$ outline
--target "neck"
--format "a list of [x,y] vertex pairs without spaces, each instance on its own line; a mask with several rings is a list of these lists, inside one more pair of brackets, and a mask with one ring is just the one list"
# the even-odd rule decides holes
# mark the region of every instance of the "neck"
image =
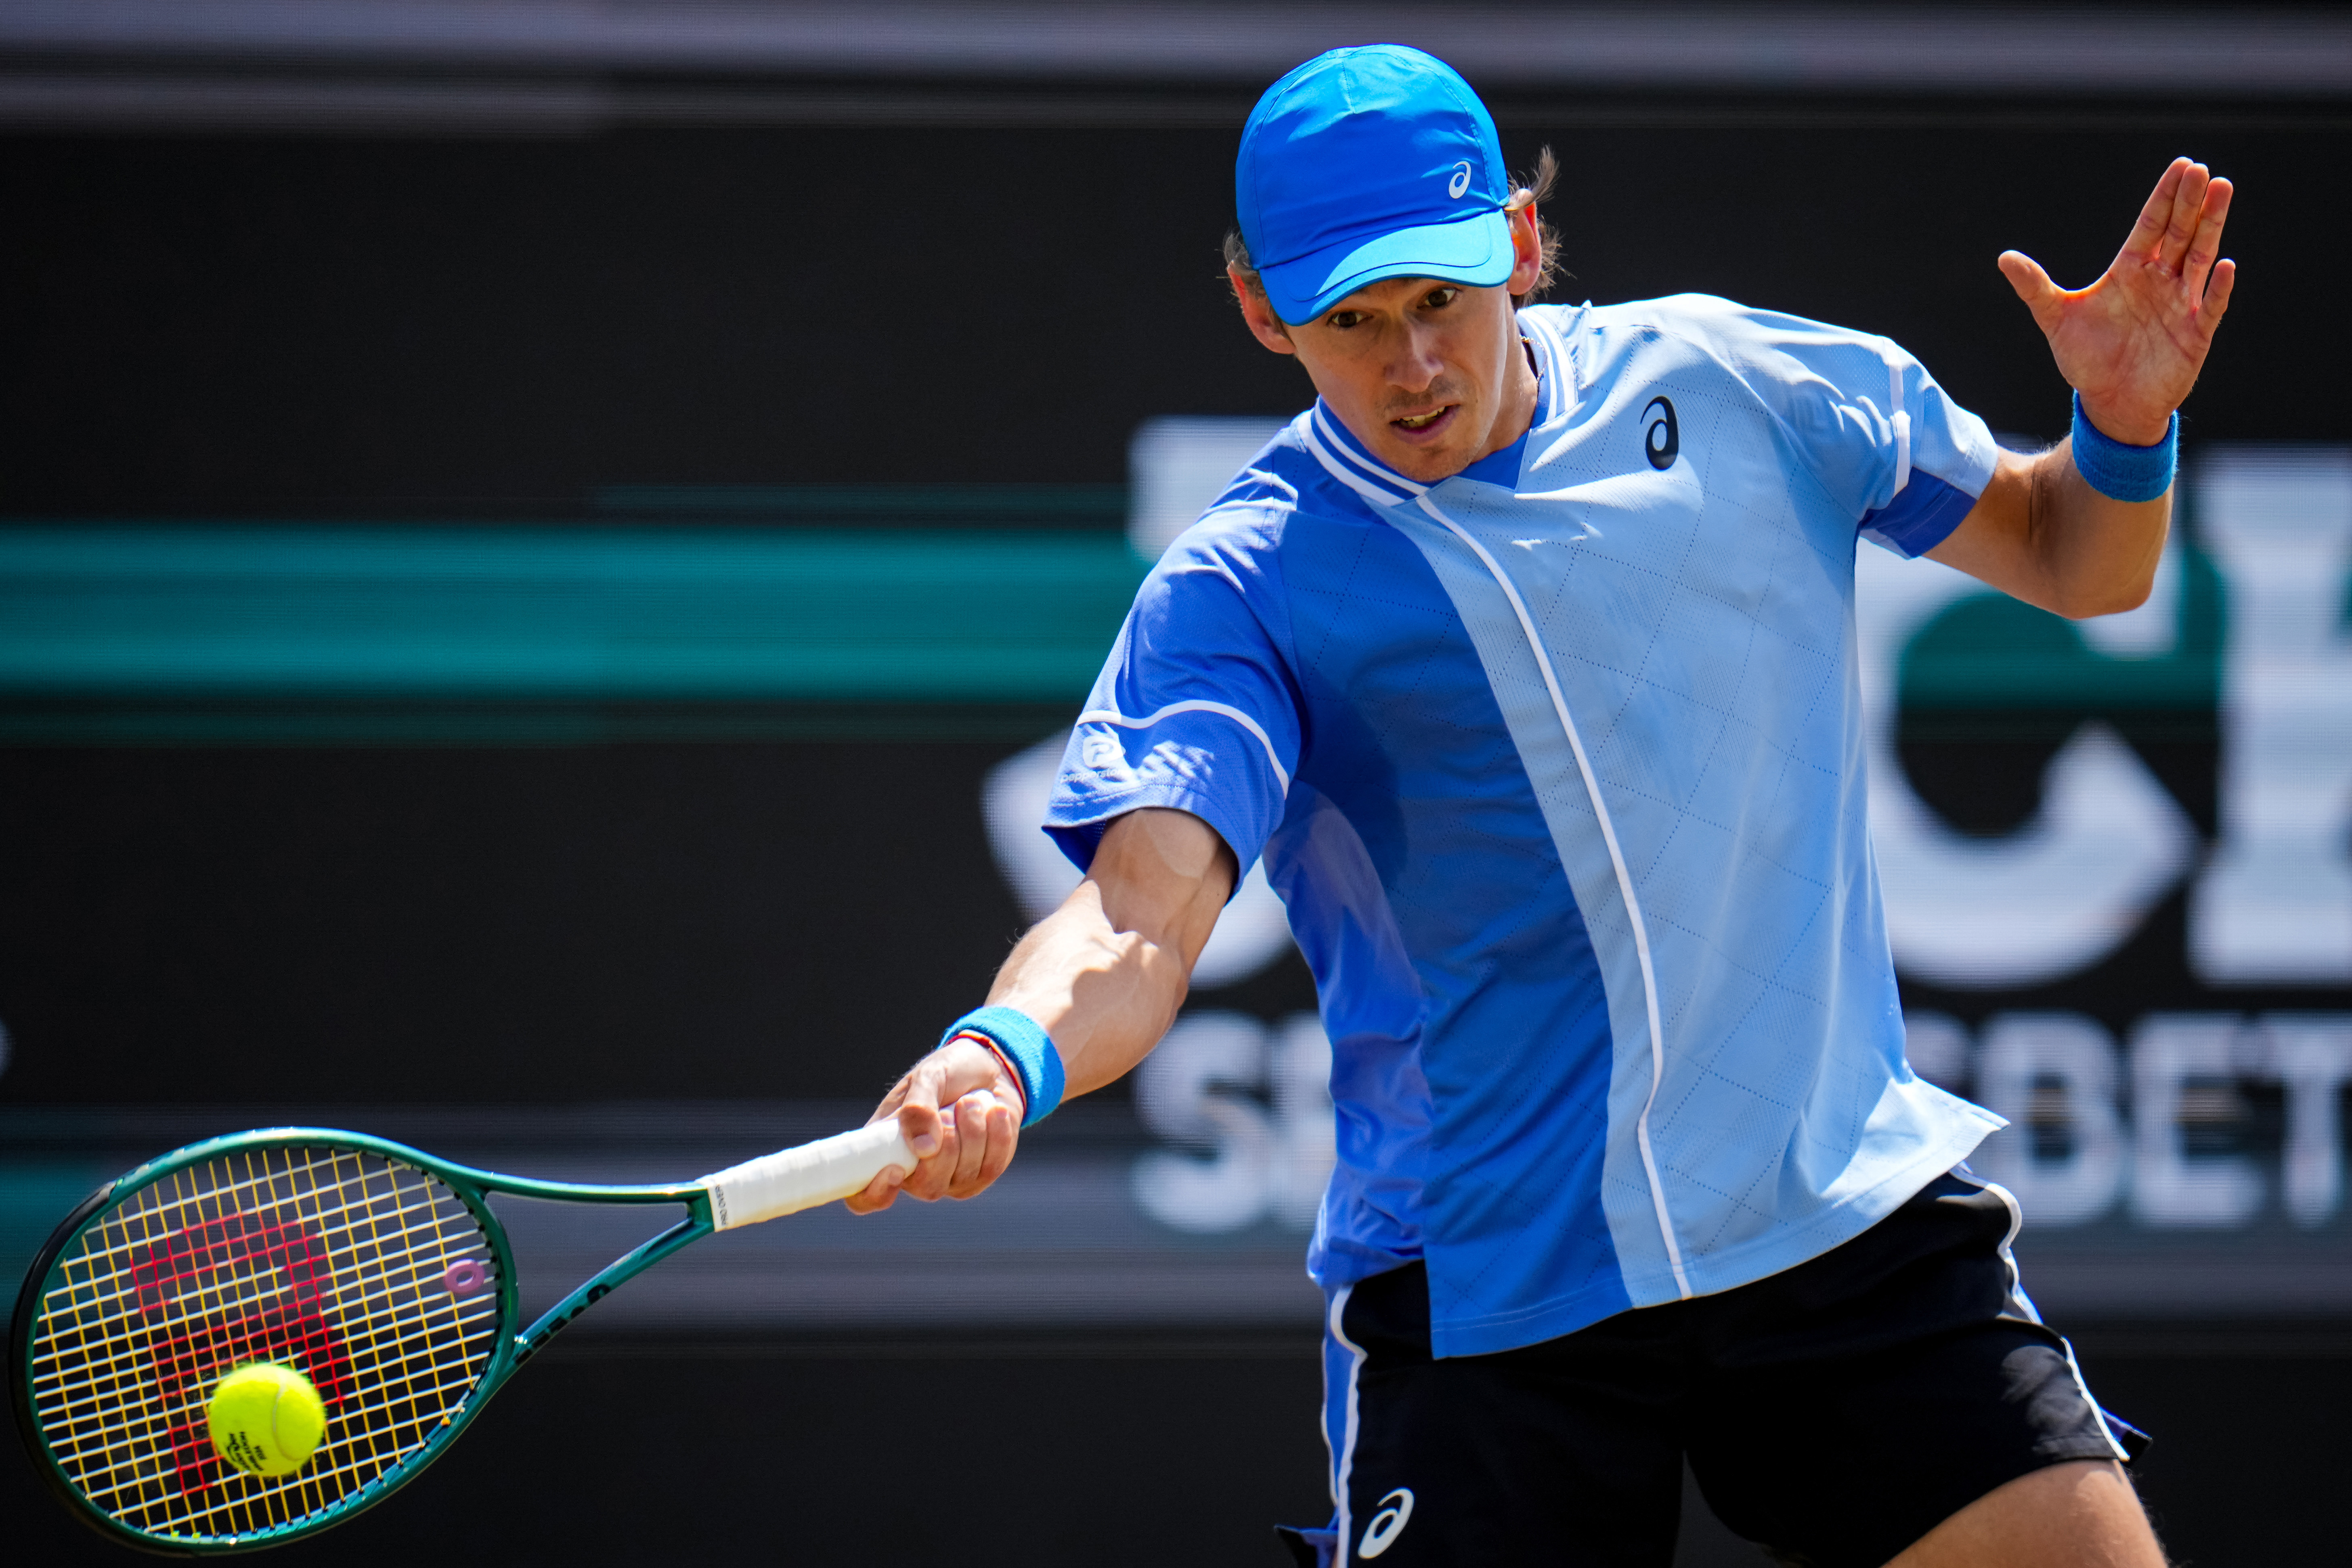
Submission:
[[1528,432],[1538,405],[1539,387],[1531,345],[1522,337],[1516,340],[1520,352],[1512,359],[1512,371],[1503,409],[1484,448],[1471,459],[1472,464],[1504,449]]
[[1522,337],[1517,337],[1514,321],[1515,342],[1520,352],[1512,356],[1499,413],[1483,447],[1453,472],[1457,473],[1510,447],[1529,430],[1539,401],[1539,385],[1531,345]]

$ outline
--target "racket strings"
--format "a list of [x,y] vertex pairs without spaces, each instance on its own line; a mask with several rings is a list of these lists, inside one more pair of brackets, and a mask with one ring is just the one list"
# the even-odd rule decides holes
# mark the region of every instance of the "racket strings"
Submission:
[[[247,1151],[170,1173],[96,1216],[61,1257],[36,1322],[28,1370],[37,1419],[61,1472],[100,1511],[146,1533],[193,1539],[244,1537],[299,1522],[352,1498],[419,1450],[457,1410],[490,1363],[501,1323],[493,1247],[470,1208],[436,1178],[370,1153],[283,1145]],[[326,1435],[307,1466],[288,1477],[256,1477],[223,1463],[212,1450],[205,1406],[221,1376],[237,1365],[264,1359],[295,1366],[311,1380],[327,1409]]]
[[[123,1338],[117,1341],[118,1355],[107,1360],[88,1359],[80,1378],[59,1376],[52,1380],[68,1402],[103,1394],[109,1386],[108,1380],[121,1375],[126,1366],[137,1364],[150,1356],[136,1339]],[[356,1313],[364,1329],[384,1341],[399,1331],[397,1325],[384,1323],[385,1308],[392,1303],[389,1292],[382,1289],[347,1292],[342,1299],[346,1320]]]
[[[382,1469],[382,1464],[370,1465],[370,1459],[383,1459],[381,1421],[347,1426],[351,1440],[344,1445],[352,1451],[350,1460],[339,1465],[331,1463],[333,1455],[322,1454],[304,1474],[304,1479],[325,1484],[310,1489],[331,1497],[334,1480],[358,1475],[362,1484],[369,1471]],[[364,1207],[356,1205],[349,1206],[342,1216],[346,1224],[341,1228],[349,1231],[373,1231],[380,1240],[384,1228],[385,1205],[379,1204]],[[205,1323],[198,1329],[198,1338],[212,1338],[220,1363],[232,1364],[244,1357],[240,1352],[245,1348],[222,1332],[221,1324],[214,1321]],[[323,1366],[305,1369],[328,1373],[329,1386],[322,1388],[322,1393],[339,1404],[343,1389],[337,1384],[331,1370]],[[181,1476],[183,1492],[199,1491],[211,1478],[200,1473],[194,1476]],[[311,1304],[305,1301],[306,1293],[300,1288],[300,1282],[298,1279],[285,1294],[291,1296],[297,1308]],[[291,1500],[296,1507],[303,1506],[303,1500],[280,1498],[273,1500],[281,1506],[269,1510],[275,1514]],[[232,1492],[220,1500],[233,1507],[238,1500]],[[183,1441],[173,1446],[184,1456],[188,1447],[182,1433]],[[173,1391],[167,1381],[160,1390],[168,1400]],[[395,1272],[388,1280],[396,1289],[403,1283]],[[412,1219],[404,1228],[413,1233],[415,1227]],[[415,1381],[412,1373],[404,1380],[412,1384]],[[461,1384],[470,1380],[467,1374],[460,1378]],[[121,1489],[120,1478],[115,1478],[117,1490]],[[314,1322],[308,1325],[315,1333],[317,1326]],[[356,1216],[362,1223],[355,1225],[351,1223]],[[399,1184],[404,1186],[415,1185],[414,1182]],[[378,1339],[382,1338],[380,1326],[371,1325],[378,1328]],[[334,1421],[334,1413],[331,1408],[331,1422]],[[230,1529],[240,1528],[239,1524],[231,1524]],[[461,1386],[457,1391],[461,1396],[464,1390]],[[352,1237],[338,1237],[348,1242]],[[396,1416],[401,1413],[395,1410],[392,1413]],[[209,1233],[215,1227],[205,1227]],[[255,1489],[248,1484],[245,1489]]]

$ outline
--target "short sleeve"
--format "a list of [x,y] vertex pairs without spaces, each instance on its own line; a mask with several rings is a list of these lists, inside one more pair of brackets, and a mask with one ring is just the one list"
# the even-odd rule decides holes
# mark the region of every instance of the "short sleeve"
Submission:
[[1141,807],[1171,807],[1202,817],[1225,839],[1244,870],[1255,861],[1283,812],[1303,738],[1276,548],[1284,510],[1271,507],[1233,507],[1215,510],[1171,545],[1140,590],[1073,731],[1049,803],[1045,830],[1082,870],[1089,866],[1109,821]]
[[1990,481],[1998,459],[1998,447],[1982,419],[1955,403],[1916,359],[1888,339],[1709,300],[1718,338],[1751,386],[1778,413],[1809,470],[1834,501],[1854,517],[1860,535],[1909,558],[1926,553],[1958,527]]

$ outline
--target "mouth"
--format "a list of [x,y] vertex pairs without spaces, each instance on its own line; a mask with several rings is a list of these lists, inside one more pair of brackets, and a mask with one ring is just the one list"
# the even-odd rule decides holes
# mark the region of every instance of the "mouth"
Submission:
[[1409,439],[1427,437],[1445,427],[1458,410],[1459,405],[1447,404],[1425,412],[1396,417],[1389,421],[1391,427]]

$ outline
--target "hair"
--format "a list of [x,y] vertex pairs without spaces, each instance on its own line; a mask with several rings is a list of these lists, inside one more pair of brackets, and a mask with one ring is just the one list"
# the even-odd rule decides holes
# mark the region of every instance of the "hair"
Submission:
[[[1562,274],[1559,265],[1560,237],[1555,226],[1541,216],[1540,205],[1549,196],[1558,179],[1559,163],[1549,145],[1540,150],[1533,174],[1513,178],[1514,189],[1503,210],[1513,212],[1530,207],[1537,208],[1536,226],[1540,252],[1538,271],[1527,290],[1511,296],[1514,308],[1521,307],[1544,295]],[[1229,288],[1234,275],[1263,301],[1266,295],[1245,241],[1237,228],[1227,232],[1223,247]]]

